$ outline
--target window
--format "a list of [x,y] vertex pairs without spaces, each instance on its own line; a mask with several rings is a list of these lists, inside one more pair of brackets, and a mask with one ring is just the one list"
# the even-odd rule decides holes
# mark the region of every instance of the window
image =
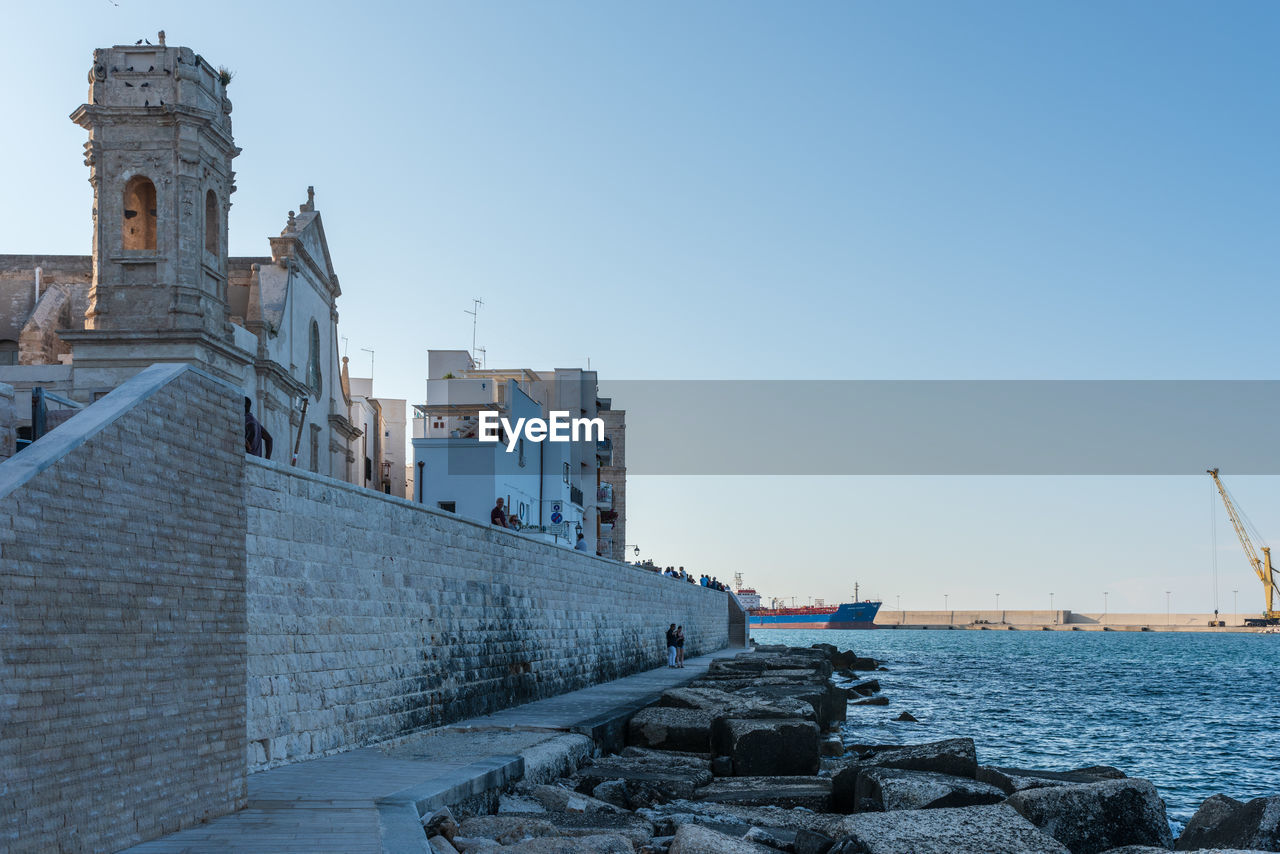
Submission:
[[124,189],[122,233],[122,250],[156,252],[157,238],[156,224],[157,216],[157,204],[154,184],[144,176],[135,176],[129,180]]
[[207,191],[205,202],[205,251],[215,255],[219,254],[220,243],[219,236],[219,226],[218,197],[212,189]]
[[438,503],[439,509],[452,513],[456,513],[456,502],[452,501],[442,501]]
[[521,467],[525,467],[526,463],[525,456],[525,450],[524,439],[522,436],[518,441],[518,465]]
[[18,342],[11,340],[0,340],[0,365],[17,365],[19,358],[19,347]]
[[318,400],[322,392],[322,374],[320,364],[320,337],[318,324],[314,319],[311,324],[309,352],[309,357],[306,382],[313,396]]
[[570,481],[570,467],[568,462],[563,463],[563,480],[567,485]]

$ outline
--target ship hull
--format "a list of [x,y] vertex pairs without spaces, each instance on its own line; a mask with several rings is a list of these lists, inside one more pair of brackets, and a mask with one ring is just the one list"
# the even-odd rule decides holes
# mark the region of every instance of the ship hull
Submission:
[[795,609],[797,613],[787,613],[788,609],[779,609],[766,613],[751,613],[748,617],[748,625],[752,630],[780,629],[864,630],[876,628],[875,618],[880,606],[879,602],[844,603],[828,614],[815,614],[807,609]]

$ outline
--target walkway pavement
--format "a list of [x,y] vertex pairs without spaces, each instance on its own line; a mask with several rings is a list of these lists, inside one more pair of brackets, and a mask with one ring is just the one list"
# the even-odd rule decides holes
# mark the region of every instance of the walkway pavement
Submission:
[[570,733],[584,733],[601,742],[617,744],[631,712],[650,704],[666,689],[688,683],[704,673],[713,659],[736,655],[742,648],[731,648],[687,661],[685,669],[660,668],[400,739],[390,744],[369,747],[252,774],[248,779],[247,808],[193,828],[127,849],[126,854],[204,854],[208,851],[250,854],[426,854],[428,850],[418,815],[520,778],[525,766],[520,752]]

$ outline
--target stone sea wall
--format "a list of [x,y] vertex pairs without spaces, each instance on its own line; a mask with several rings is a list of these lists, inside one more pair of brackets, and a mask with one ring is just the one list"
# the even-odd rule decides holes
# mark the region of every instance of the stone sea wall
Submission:
[[0,849],[8,851],[112,851],[238,808],[245,799],[245,576],[239,395],[234,389],[182,366],[155,365],[0,466],[0,833]]
[[665,659],[663,636],[669,622],[684,625],[690,657],[727,644],[727,595],[631,566],[558,547],[409,502],[249,457],[246,468],[248,583],[249,766],[255,770],[347,749],[594,684],[660,665]]
[[186,365],[154,365],[0,465],[0,849],[7,851],[109,851],[171,833],[244,806],[248,771],[356,747],[656,666],[663,660],[662,633],[670,621],[685,625],[690,656],[726,646],[727,595],[469,521],[398,499],[243,455],[242,392]]

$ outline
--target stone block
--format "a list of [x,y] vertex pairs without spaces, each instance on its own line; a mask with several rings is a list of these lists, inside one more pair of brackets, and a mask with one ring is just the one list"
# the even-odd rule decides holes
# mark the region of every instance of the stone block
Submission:
[[1124,845],[1150,845],[1171,849],[1173,840],[1164,805],[1150,781],[1135,779],[1119,779],[1085,784],[1025,790],[1008,797],[1008,805],[1076,854],[1093,854]]
[[861,770],[854,785],[857,812],[960,807],[996,804],[1005,800],[1005,794],[996,787],[969,778],[928,772],[871,767]]
[[832,828],[831,835],[838,839],[830,854],[1070,854],[1069,849],[1041,831],[1008,806],[1001,804],[952,809],[906,810],[881,813],[868,813],[848,816]]
[[1256,849],[1266,851],[1280,851],[1280,796],[1260,797],[1244,803],[1220,794],[1205,800],[1187,824],[1177,842],[1177,850],[1186,851],[1203,848],[1223,848]]
[[792,718],[788,719],[717,719],[712,726],[712,745],[714,754],[730,756],[734,776],[779,776],[816,774],[819,766],[819,729],[813,721]]
[[828,812],[831,806],[831,781],[825,778],[801,776],[779,777],[743,777],[719,778],[710,784],[697,790],[694,800],[741,806],[775,806],[785,808],[801,807],[818,812]]

